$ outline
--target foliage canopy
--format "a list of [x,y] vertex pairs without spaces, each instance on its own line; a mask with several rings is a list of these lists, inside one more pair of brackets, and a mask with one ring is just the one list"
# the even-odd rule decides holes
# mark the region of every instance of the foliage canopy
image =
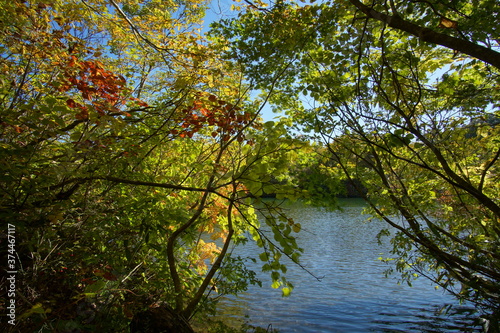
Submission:
[[[245,1],[237,18],[215,23],[209,37],[201,33],[207,1],[114,1],[16,0],[0,4],[0,122],[0,219],[5,223],[1,242],[7,241],[7,226],[14,226],[16,244],[2,253],[4,263],[15,254],[12,270],[18,270],[16,302],[18,330],[66,331],[77,329],[97,331],[124,330],[133,317],[151,308],[167,308],[182,320],[213,309],[214,295],[238,293],[257,281],[253,272],[246,270],[243,258],[230,255],[233,245],[245,241],[247,233],[263,250],[258,256],[273,279],[272,285],[288,295],[294,286],[284,276],[283,256],[298,264],[302,250],[294,239],[302,224],[288,218],[279,207],[279,200],[303,198],[313,203],[329,201],[344,181],[357,185],[370,204],[370,213],[391,225],[396,267],[409,282],[415,272],[427,276],[462,299],[469,299],[491,311],[498,310],[500,282],[500,194],[499,169],[500,150],[498,1],[491,0],[426,1],[340,0],[314,3]],[[266,101],[286,113],[289,119],[263,123],[259,116]],[[310,138],[324,143],[320,146],[291,135],[290,127],[310,134]],[[262,90],[262,97],[251,98],[253,90]],[[277,201],[260,200],[272,194]],[[271,230],[263,233],[260,222]]]
[[[264,193],[292,199],[304,194],[290,182],[274,180],[287,179],[287,165],[303,144],[287,135],[284,123],[262,123],[260,117],[262,100],[250,100],[246,84],[238,67],[219,56],[220,48],[201,34],[202,20],[207,3],[200,1],[63,1],[15,1],[1,3],[0,31],[4,37],[0,45],[0,219],[4,221],[2,233],[6,236],[8,226],[15,228],[15,245],[2,253],[2,260],[16,257],[10,270],[17,270],[16,326],[10,328],[25,331],[68,331],[74,329],[110,332],[124,330],[132,317],[151,307],[168,307],[179,317],[191,319],[195,313],[209,311],[217,295],[241,292],[250,283],[261,283],[244,267],[244,259],[230,255],[233,244],[246,240],[245,233],[250,232],[266,254],[264,262],[273,278],[273,285],[288,294],[292,286],[283,275],[284,268],[279,259],[282,253],[297,262],[301,252],[293,236],[301,229],[295,222],[284,217],[278,206],[270,204],[255,205]],[[261,231],[257,213],[263,214],[275,236],[269,237]]]
[[497,1],[379,1],[340,0],[320,2],[280,1],[266,5],[256,1],[236,19],[223,21],[214,27],[214,33],[223,36],[220,42],[232,46],[226,55],[239,63],[245,64],[245,74],[264,89],[274,82],[271,100],[276,106],[327,146],[339,177],[357,181],[370,204],[373,216],[385,219],[396,233],[392,237],[397,268],[409,282],[415,272],[427,276],[462,299],[470,299],[489,310],[498,310],[500,285],[499,221],[500,213],[499,161],[500,153],[499,69],[500,65],[498,26],[499,7]]

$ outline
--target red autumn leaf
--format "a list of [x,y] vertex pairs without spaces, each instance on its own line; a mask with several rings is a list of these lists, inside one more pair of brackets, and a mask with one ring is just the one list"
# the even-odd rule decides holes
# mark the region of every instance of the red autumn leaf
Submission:
[[78,120],[87,120],[89,116],[88,110],[84,109],[80,112],[81,113],[76,114],[75,118]]
[[98,281],[94,280],[94,278],[84,278],[80,281],[89,285],[91,285],[97,282]]
[[82,97],[87,100],[90,100],[90,95],[88,90],[84,90],[86,91],[82,91]]
[[117,279],[117,277],[113,274],[110,272],[106,272],[101,276],[105,279],[111,281],[116,281]]
[[76,108],[77,104],[73,99],[68,99],[66,102],[67,105],[72,108]]

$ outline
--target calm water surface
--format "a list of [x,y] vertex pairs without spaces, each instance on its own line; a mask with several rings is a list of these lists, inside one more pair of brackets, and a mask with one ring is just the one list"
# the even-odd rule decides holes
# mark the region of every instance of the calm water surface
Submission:
[[[318,280],[292,264],[288,265],[287,278],[296,286],[290,297],[282,299],[281,291],[272,289],[268,273],[260,273],[260,263],[252,264],[264,287],[253,286],[242,296],[223,299],[221,309],[222,315],[233,323],[247,321],[252,325],[277,329],[282,332],[480,332],[479,327],[474,325],[474,311],[471,307],[460,305],[451,297],[438,290],[426,279],[418,279],[412,286],[397,284],[398,276],[384,277],[384,271],[389,267],[377,259],[381,257],[389,257],[389,243],[379,245],[376,238],[377,233],[386,226],[382,221],[365,222],[368,216],[361,214],[365,202],[355,199],[345,199],[340,202],[344,210],[331,212],[320,209],[296,205],[287,207],[290,216],[303,225],[298,242],[305,250],[300,262],[322,280]],[[261,251],[252,241],[236,250],[236,255],[257,257]]]

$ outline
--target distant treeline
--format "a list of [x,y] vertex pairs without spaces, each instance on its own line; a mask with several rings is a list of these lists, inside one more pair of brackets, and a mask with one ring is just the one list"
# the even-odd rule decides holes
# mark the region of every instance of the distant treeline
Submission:
[[[335,204],[335,198],[361,198],[366,194],[366,190],[360,181],[345,179],[339,171],[337,167],[337,162],[327,152],[327,148],[317,143],[306,143],[300,150],[293,163],[289,165],[287,177],[278,178],[271,174],[271,183],[292,185],[298,189],[307,191],[311,203],[315,205],[324,205]],[[275,198],[276,194],[265,193],[262,197],[269,198]]]

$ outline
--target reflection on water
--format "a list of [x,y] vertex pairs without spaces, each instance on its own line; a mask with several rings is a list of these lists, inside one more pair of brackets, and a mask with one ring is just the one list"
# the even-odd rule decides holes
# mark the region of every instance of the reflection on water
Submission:
[[[461,306],[451,297],[438,290],[426,279],[418,279],[412,287],[397,284],[397,276],[385,278],[383,273],[388,267],[376,258],[389,256],[390,244],[378,244],[376,236],[385,225],[382,221],[365,222],[367,216],[361,214],[364,202],[354,199],[341,200],[343,211],[329,212],[321,209],[296,205],[289,207],[289,215],[302,224],[302,230],[298,239],[299,246],[306,249],[300,261],[310,272],[323,279],[319,281],[298,267],[288,263],[287,279],[296,286],[289,298],[281,298],[281,291],[272,289],[270,279],[266,273],[260,273],[259,277],[263,282],[263,288],[253,286],[243,295],[224,299],[221,305],[221,315],[235,322],[243,322],[248,315],[251,325],[266,327],[270,324],[282,332],[480,332],[479,327],[473,324],[474,310],[469,307]],[[236,250],[236,255],[256,257],[261,251],[252,241]],[[252,268],[257,272],[261,272],[258,262]]]

